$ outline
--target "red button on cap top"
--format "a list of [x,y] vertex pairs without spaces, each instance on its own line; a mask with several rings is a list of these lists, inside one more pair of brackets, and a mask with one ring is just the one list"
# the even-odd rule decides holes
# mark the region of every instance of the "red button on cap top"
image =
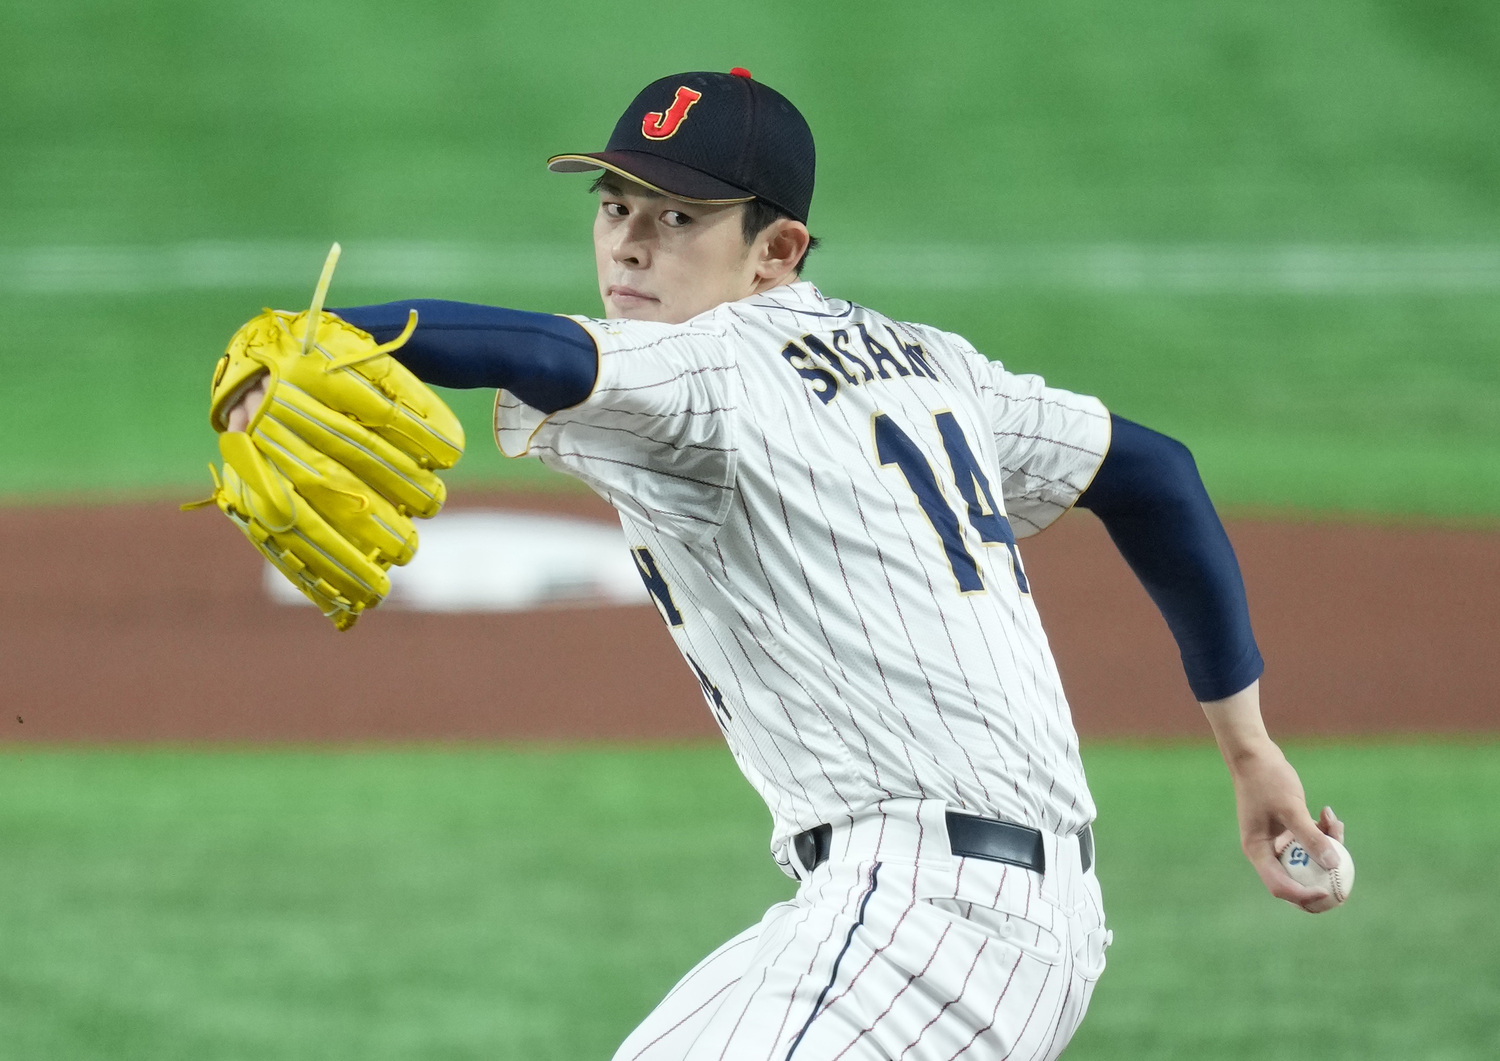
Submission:
[[746,78],[751,78],[752,76],[750,71],[742,67],[735,67],[730,70],[731,75]]

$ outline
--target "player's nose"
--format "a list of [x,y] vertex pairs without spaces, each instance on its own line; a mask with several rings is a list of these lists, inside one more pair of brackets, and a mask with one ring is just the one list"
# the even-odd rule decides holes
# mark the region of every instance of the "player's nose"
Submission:
[[645,267],[650,265],[650,240],[654,233],[654,225],[644,211],[637,211],[615,228],[613,244],[610,249],[612,258],[616,263],[638,267]]

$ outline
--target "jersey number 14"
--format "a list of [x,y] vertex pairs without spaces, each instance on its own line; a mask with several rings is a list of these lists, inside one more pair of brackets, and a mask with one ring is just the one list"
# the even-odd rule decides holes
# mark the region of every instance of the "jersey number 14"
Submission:
[[[948,562],[961,592],[980,592],[986,589],[977,565],[966,545],[958,517],[945,498],[931,462],[908,434],[885,413],[876,413],[872,421],[876,454],[881,466],[897,465],[924,513],[943,544]],[[987,478],[952,411],[943,410],[932,415],[948,458],[956,487],[967,508],[968,520],[986,544],[1005,544],[1011,555],[1011,564],[1018,587],[1024,594],[1030,591],[1020,560],[1012,527],[996,505]]]

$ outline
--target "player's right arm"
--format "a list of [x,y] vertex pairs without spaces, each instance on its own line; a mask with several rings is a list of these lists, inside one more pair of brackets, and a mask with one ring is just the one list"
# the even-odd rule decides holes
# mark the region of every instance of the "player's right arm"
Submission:
[[1327,869],[1340,861],[1324,840],[1325,833],[1342,843],[1345,826],[1326,805],[1315,823],[1308,812],[1305,795],[1298,775],[1267,732],[1261,715],[1258,680],[1233,695],[1201,705],[1212,728],[1234,786],[1242,849],[1271,895],[1311,910],[1327,897],[1323,891],[1302,886],[1291,879],[1277,856],[1291,839],[1296,839]]
[[[1093,510],[1164,617],[1178,645],[1187,679],[1213,730],[1235,787],[1242,849],[1272,895],[1310,909],[1324,894],[1292,882],[1276,855],[1293,836],[1323,865],[1339,862],[1324,834],[1341,839],[1344,827],[1326,807],[1319,823],[1309,815],[1300,779],[1265,729],[1260,710],[1259,679],[1264,666],[1252,632],[1242,576],[1234,552],[1188,449],[1177,441],[1109,413],[1091,399],[1044,387],[1037,377],[1014,375],[976,353],[967,361],[989,410],[1005,487],[1005,504],[1017,520],[1017,530],[1042,528],[1073,504]],[[1108,417],[1104,444],[1099,446],[1098,414]]]
[[1094,511],[1162,614],[1177,641],[1187,679],[1212,728],[1234,785],[1242,849],[1272,895],[1313,911],[1325,894],[1294,883],[1276,857],[1289,837],[1295,837],[1320,863],[1330,868],[1339,862],[1324,833],[1342,838],[1343,826],[1326,807],[1320,824],[1309,815],[1301,780],[1266,730],[1260,711],[1259,679],[1264,667],[1252,630],[1242,575],[1235,554],[1188,449],[1177,441],[1115,415],[1110,447],[1090,485],[1077,504]]

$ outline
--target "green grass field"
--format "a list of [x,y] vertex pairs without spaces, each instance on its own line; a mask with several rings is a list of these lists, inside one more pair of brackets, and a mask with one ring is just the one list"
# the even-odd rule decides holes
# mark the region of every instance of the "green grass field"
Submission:
[[[1101,396],[1116,410],[1178,435],[1196,449],[1215,497],[1228,504],[1436,516],[1500,514],[1500,52],[1500,8],[1487,0],[1345,0],[1206,5],[1179,0],[1123,5],[1087,0],[1042,5],[850,3],[657,3],[624,11],[599,2],[545,5],[445,0],[430,5],[157,1],[126,7],[97,0],[15,0],[0,11],[0,35],[22,42],[0,72],[0,431],[0,497],[21,500],[94,491],[191,496],[214,449],[202,409],[209,367],[235,326],[265,304],[304,305],[327,241],[342,239],[351,278],[374,240],[427,241],[512,254],[511,266],[428,282],[336,283],[334,302],[445,295],[554,311],[597,312],[586,237],[591,207],[582,181],[544,173],[548,153],[601,145],[619,110],[644,81],[674,69],[745,65],[801,103],[819,137],[820,165],[812,228],[827,241],[808,274],[836,292],[962,332],[1010,365]],[[1390,289],[1271,291],[1230,282],[1213,291],[994,283],[961,275],[934,279],[921,254],[936,248],[1061,248],[1118,245],[1143,248],[1209,247],[1233,256],[1281,247],[1489,249],[1493,266],[1480,283],[1428,286],[1420,268]],[[242,281],[126,275],[126,292],[41,285],[17,260],[65,247],[168,248],[204,241],[252,247],[270,239],[307,246],[306,265]],[[484,395],[458,398],[473,441],[459,481],[554,483],[527,463],[505,464],[487,443]],[[533,245],[552,263],[528,270]]]
[[[768,859],[766,812],[718,747],[640,750],[7,751],[0,766],[0,1057],[90,1059],[603,1058],[689,965],[793,889]],[[1500,1052],[1500,940],[1493,883],[1500,871],[1500,744],[1297,746],[1291,750],[1315,800],[1331,802],[1346,819],[1360,874],[1349,906],[1315,918],[1268,898],[1237,851],[1228,782],[1211,747],[1098,745],[1084,751],[1099,802],[1098,863],[1117,942],[1071,1058],[1483,1059]]]

